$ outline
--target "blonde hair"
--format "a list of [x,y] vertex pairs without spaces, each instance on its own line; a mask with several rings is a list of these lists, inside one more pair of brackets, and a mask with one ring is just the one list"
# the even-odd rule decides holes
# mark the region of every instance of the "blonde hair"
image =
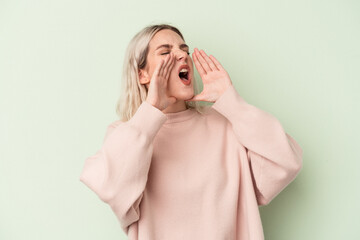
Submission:
[[[177,28],[168,24],[155,24],[147,26],[137,33],[131,40],[126,50],[124,58],[122,75],[120,84],[121,92],[120,96],[116,105],[116,112],[121,121],[128,121],[135,113],[142,102],[146,100],[147,96],[147,91],[146,85],[139,83],[139,74],[138,76],[139,69],[144,69],[147,64],[147,56],[149,49],[149,42],[156,33],[164,29],[169,29],[175,32],[185,41],[183,36]],[[205,111],[204,105],[197,101],[185,102],[187,108],[192,108],[201,114]],[[194,93],[195,95],[199,93],[196,79],[194,77]]]

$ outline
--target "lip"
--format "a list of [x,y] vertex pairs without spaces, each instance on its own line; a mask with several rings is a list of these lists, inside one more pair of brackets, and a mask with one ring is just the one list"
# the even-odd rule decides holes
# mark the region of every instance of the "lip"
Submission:
[[179,65],[178,72],[177,71],[178,75],[182,69],[187,69],[189,73],[190,71],[190,67],[188,65],[184,64],[180,66]]
[[185,85],[190,85],[192,81],[192,78],[190,73],[190,69],[189,65],[185,64],[179,66],[177,74],[179,75],[180,71],[183,69],[187,69],[188,71],[188,81],[184,81],[180,79]]

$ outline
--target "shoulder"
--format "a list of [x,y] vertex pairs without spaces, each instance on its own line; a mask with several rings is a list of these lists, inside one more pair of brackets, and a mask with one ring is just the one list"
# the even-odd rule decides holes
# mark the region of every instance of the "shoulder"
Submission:
[[116,120],[112,122],[108,125],[108,129],[111,128],[109,129],[114,128],[115,128],[121,124],[125,123],[120,120]]

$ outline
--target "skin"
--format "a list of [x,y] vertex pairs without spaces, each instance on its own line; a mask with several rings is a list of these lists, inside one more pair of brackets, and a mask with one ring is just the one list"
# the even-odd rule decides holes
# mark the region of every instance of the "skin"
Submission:
[[[149,44],[149,51],[147,57],[147,66],[139,71],[139,75],[140,83],[147,85],[148,93],[147,101],[165,113],[177,112],[186,110],[185,101],[202,101],[215,102],[225,91],[232,83],[228,74],[218,61],[212,55],[208,56],[203,50],[199,51],[196,47],[192,55],[193,59],[191,59],[188,48],[180,48],[180,45],[185,43],[179,35],[173,31],[168,29],[164,29],[156,33],[151,40]],[[184,85],[178,77],[178,67],[183,64],[187,64],[190,68],[189,75],[192,80],[190,85]],[[194,97],[194,73],[193,60],[203,82],[203,91]],[[165,48],[155,49],[162,44],[170,44],[171,48]]]

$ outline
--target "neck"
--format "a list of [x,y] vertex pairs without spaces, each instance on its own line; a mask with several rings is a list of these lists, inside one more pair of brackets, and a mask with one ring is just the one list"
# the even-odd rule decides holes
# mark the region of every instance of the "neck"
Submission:
[[164,113],[173,113],[183,111],[187,109],[186,105],[184,100],[179,100],[177,101],[173,104],[168,106],[168,107],[161,111]]

